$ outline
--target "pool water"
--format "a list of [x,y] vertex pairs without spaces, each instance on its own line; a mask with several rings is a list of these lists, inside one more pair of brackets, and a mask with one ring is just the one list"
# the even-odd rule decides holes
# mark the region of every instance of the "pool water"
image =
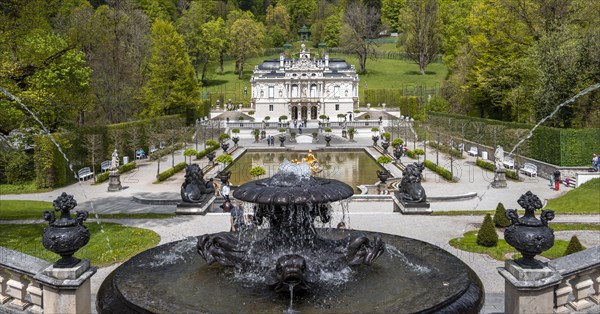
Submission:
[[[376,171],[384,169],[364,151],[338,151],[318,152],[312,152],[318,160],[322,170],[314,176],[336,179],[341,181],[353,187],[358,192],[357,186],[364,184],[373,184],[379,181]],[[286,159],[291,161],[295,159],[299,160],[306,156],[306,152],[291,152],[247,152],[236,161],[229,169],[231,173],[230,181],[235,185],[240,185],[258,178],[250,176],[249,172],[252,167],[261,166],[266,170],[266,174],[259,178],[270,177],[277,172],[280,164]]]

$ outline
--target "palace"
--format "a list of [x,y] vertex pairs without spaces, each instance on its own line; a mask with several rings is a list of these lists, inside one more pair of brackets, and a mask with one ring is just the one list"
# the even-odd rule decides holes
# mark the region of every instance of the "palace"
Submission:
[[255,121],[261,121],[268,116],[274,121],[284,115],[293,120],[317,120],[321,115],[325,115],[332,119],[336,119],[340,113],[351,121],[353,110],[358,107],[358,86],[359,78],[353,66],[341,59],[330,59],[326,53],[321,59],[311,58],[310,52],[307,52],[303,43],[298,59],[289,59],[282,54],[279,59],[273,59],[267,60],[255,67],[251,80],[252,94],[252,100],[251,105],[255,112]]

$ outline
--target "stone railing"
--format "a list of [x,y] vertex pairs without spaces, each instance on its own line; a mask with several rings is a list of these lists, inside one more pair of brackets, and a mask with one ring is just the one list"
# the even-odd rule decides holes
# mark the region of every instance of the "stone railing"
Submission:
[[571,313],[585,310],[591,313],[600,311],[600,245],[580,252],[552,260],[545,267],[538,269],[524,269],[512,260],[507,261],[505,267],[499,267],[498,271],[505,279],[505,313]]
[[54,268],[51,263],[4,247],[0,247],[0,312],[55,313],[91,313],[91,292],[90,279],[97,269],[89,267],[89,261],[83,261],[75,267],[62,269]]

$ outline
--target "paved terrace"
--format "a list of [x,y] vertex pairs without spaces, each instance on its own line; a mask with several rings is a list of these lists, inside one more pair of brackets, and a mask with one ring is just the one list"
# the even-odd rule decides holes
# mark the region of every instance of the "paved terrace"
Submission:
[[[391,201],[376,201],[362,202],[357,201],[349,203],[349,212],[346,217],[348,228],[394,234],[414,238],[438,245],[457,256],[474,269],[484,284],[486,292],[486,302],[482,313],[502,313],[504,306],[503,301],[504,285],[503,278],[496,272],[496,267],[503,266],[503,262],[497,261],[484,255],[460,251],[448,245],[449,240],[460,236],[466,231],[477,229],[482,221],[482,215],[450,216],[411,216],[393,213]],[[94,213],[175,212],[175,205],[148,205],[132,202],[132,196],[137,193],[162,194],[166,197],[178,194],[184,176],[180,173],[160,184],[153,184],[157,171],[157,161],[138,161],[139,168],[120,177],[125,190],[117,192],[107,192],[107,183],[93,185],[93,180],[75,184],[46,193],[19,195],[4,195],[1,199],[19,199],[52,201],[63,191],[74,195],[79,204],[78,209],[86,209]],[[508,182],[508,189],[494,189],[489,186],[494,174],[475,166],[473,156],[454,162],[455,176],[460,178],[460,183],[448,183],[427,169],[424,173],[425,179],[423,185],[429,196],[453,195],[476,192],[478,197],[473,199],[447,202],[433,202],[431,207],[434,211],[447,210],[493,210],[498,202],[503,202],[506,208],[519,208],[516,202],[520,195],[530,190],[544,200],[559,196],[570,189],[561,187],[561,191],[551,190],[547,179],[526,177],[523,182]],[[161,244],[192,236],[229,230],[229,214],[210,213],[205,216],[180,216],[170,219],[121,219],[109,221],[150,229],[161,235]],[[337,138],[332,146],[336,148],[353,148],[362,149],[372,144],[369,130],[364,129],[355,136],[355,143]],[[556,232],[557,238],[569,239],[572,234],[577,234],[586,247],[600,245],[600,232]],[[555,222],[577,222],[600,223],[600,215],[558,215]],[[318,149],[324,148],[325,142],[314,144],[297,144],[286,142],[286,148],[279,148],[278,143],[271,149],[315,150],[318,158]],[[119,265],[99,269],[92,281],[92,290],[94,301],[96,292],[105,277]],[[265,142],[254,143],[253,137],[248,133],[242,133],[239,145],[251,149],[267,148]],[[171,167],[173,161],[169,155],[162,158],[160,165],[161,171]],[[436,160],[435,149],[427,149],[427,159]],[[175,153],[175,164],[184,160],[181,150]],[[440,163],[449,168],[447,156],[439,154]],[[407,157],[402,157],[404,163],[415,162]],[[332,218],[334,222],[341,220],[340,216]],[[215,168],[208,176],[212,176],[217,172]],[[412,149],[414,144],[409,141],[408,146]],[[399,175],[399,170],[393,170],[395,174]],[[205,159],[195,162],[206,163]]]

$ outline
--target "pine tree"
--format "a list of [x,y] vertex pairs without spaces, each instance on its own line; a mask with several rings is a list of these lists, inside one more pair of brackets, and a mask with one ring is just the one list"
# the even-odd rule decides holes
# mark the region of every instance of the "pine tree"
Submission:
[[585,248],[580,242],[577,236],[573,235],[570,240],[564,254],[562,255],[564,256],[575,253],[580,251],[585,250]]
[[477,235],[477,244],[487,247],[492,247],[497,245],[498,240],[498,236],[490,215],[491,214],[486,214],[482,225]]
[[499,202],[496,208],[496,211],[493,218],[494,223],[496,227],[507,227],[511,225],[511,221],[506,217],[505,209],[504,205],[500,202]]

